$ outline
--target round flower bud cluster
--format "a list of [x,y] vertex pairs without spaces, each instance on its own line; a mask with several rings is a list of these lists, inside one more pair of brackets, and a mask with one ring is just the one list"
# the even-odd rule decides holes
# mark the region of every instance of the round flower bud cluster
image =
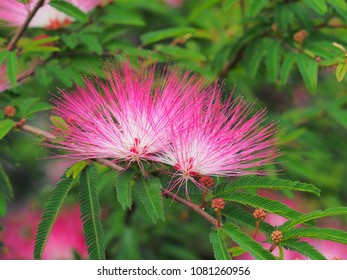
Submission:
[[207,188],[211,188],[214,184],[214,179],[212,177],[208,176],[203,176],[199,179],[199,183],[203,186]]
[[16,109],[12,106],[6,106],[4,109],[4,115],[8,117],[14,117],[16,113]]
[[264,220],[266,216],[266,214],[264,210],[262,209],[258,209],[254,211],[253,215],[256,219],[260,220]]
[[222,209],[224,209],[225,203],[224,199],[222,198],[215,198],[217,199],[213,199],[212,202],[212,208],[217,212]]
[[276,230],[274,231],[273,231],[271,235],[271,239],[273,240],[275,244],[279,244],[283,239],[283,235],[281,231],[277,230]]

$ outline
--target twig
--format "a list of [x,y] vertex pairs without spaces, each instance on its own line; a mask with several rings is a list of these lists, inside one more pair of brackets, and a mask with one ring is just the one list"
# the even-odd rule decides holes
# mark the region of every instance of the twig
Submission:
[[36,13],[39,9],[44,3],[45,0],[39,0],[32,10],[29,14],[22,26],[19,28],[11,40],[7,47],[7,48],[9,51],[13,51],[16,47],[17,44],[19,40],[26,30],[30,22]]
[[17,127],[25,131],[33,134],[38,136],[42,136],[49,139],[55,139],[55,136],[52,134],[48,132],[32,126],[28,125],[24,125],[20,126],[20,124],[16,124],[18,125]]
[[[163,192],[163,196],[170,197],[174,199],[174,201],[176,201],[190,208],[205,219],[214,226],[217,227],[221,226],[215,218],[200,208],[200,206],[193,203],[182,198],[171,192],[167,190],[166,190],[164,191]],[[17,125],[18,128],[22,129],[22,130],[33,134],[38,136],[42,136],[47,138],[50,139],[55,139],[56,137],[52,134],[48,132],[32,126],[28,125]],[[94,160],[98,162],[101,164],[109,167],[119,172],[120,171],[124,170],[124,168],[116,164],[109,160],[105,159],[96,159]]]
[[213,226],[218,227],[218,221],[212,216],[200,208],[200,206],[186,200],[169,191],[165,190],[163,193],[164,196],[167,196],[172,198],[173,200],[178,202],[190,208],[204,218],[213,225]]

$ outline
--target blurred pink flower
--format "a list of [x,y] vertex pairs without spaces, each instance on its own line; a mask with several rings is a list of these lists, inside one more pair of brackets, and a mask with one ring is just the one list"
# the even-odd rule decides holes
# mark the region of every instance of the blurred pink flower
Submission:
[[[31,11],[38,1],[39,0],[29,0],[28,3],[23,3],[18,0],[0,0],[0,19],[8,23],[8,25],[17,27],[22,25]],[[42,27],[48,29],[57,29],[69,25],[73,20],[72,18],[57,10],[48,4],[50,0],[46,0],[44,4],[38,11],[30,22],[29,27]],[[101,4],[101,0],[70,0],[66,1],[69,2],[76,6],[84,12],[88,12],[97,6]]]
[[[11,210],[3,221],[4,231],[2,240],[4,244],[3,252],[0,251],[0,259],[7,259],[12,260],[17,259],[21,260],[28,259],[33,259],[33,255],[36,231],[40,220],[41,214],[40,210],[30,206],[26,206],[21,208]],[[63,208],[52,230],[42,257],[44,259],[74,259],[73,251],[76,251],[82,258],[87,258],[87,250],[85,244],[80,216],[80,212],[78,207]]]

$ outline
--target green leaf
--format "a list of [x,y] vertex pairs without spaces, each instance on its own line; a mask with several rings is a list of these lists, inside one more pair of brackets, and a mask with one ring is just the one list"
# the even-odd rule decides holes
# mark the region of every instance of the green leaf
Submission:
[[75,163],[67,170],[66,177],[68,178],[73,177],[71,178],[76,179],[78,176],[82,171],[88,164],[87,161],[83,160]]
[[6,62],[7,74],[10,81],[12,87],[15,87],[17,83],[17,55],[16,51],[12,51],[7,55]]
[[228,252],[225,241],[223,239],[222,235],[221,230],[218,230],[211,233],[210,232],[209,238],[213,248],[214,256],[216,260],[230,260],[231,258],[229,253]]
[[251,0],[250,9],[250,16],[253,17],[257,16],[260,11],[269,3],[269,0]]
[[251,176],[240,177],[240,178],[232,182],[228,185],[228,189],[232,190],[247,189],[259,189],[257,188],[266,189],[284,190],[297,191],[308,192],[320,197],[320,190],[313,185],[308,183],[303,183],[296,181],[292,181],[283,179],[275,178],[260,176],[255,176],[251,175]]
[[66,33],[62,34],[62,39],[64,43],[65,43],[68,48],[73,49],[77,46],[78,42],[78,36],[76,33],[68,34],[64,34]]
[[2,164],[0,162],[0,193],[6,194],[5,195],[5,197],[8,198],[13,198],[13,189],[9,178],[4,169]]
[[296,61],[297,57],[295,53],[288,53],[290,54],[286,54],[281,68],[280,80],[280,84],[283,85],[285,85],[286,84],[290,73]]
[[236,257],[241,255],[247,252],[247,251],[242,248],[239,246],[235,247],[233,247],[229,249],[228,248],[228,252],[233,256],[231,257]]
[[281,242],[282,246],[283,246],[287,249],[298,252],[302,255],[306,256],[313,260],[326,260],[325,256],[323,255],[316,249],[310,244],[306,242],[297,240],[298,239],[289,239],[291,240],[283,241]]
[[60,117],[52,115],[50,118],[50,119],[54,126],[56,126],[56,127],[64,130],[68,128],[68,124],[65,121],[65,120]]
[[70,16],[83,23],[88,21],[88,16],[81,10],[79,8],[68,2],[62,1],[54,0],[49,2],[49,5],[64,13],[69,16]]
[[339,82],[341,82],[345,75],[347,71],[347,63],[345,62],[338,64],[337,68],[336,69],[336,77]]
[[279,68],[281,56],[281,45],[279,41],[272,40],[267,50],[266,62],[267,68],[268,77],[271,82],[276,82],[278,75]]
[[247,70],[251,78],[255,78],[258,72],[259,67],[262,59],[268,48],[271,42],[271,41],[266,38],[260,41],[256,41],[252,44],[250,44],[249,53],[249,57],[247,61]]
[[12,120],[10,119],[0,120],[0,140],[4,138],[15,125],[15,122]]
[[104,234],[100,217],[101,211],[99,202],[98,198],[97,187],[97,177],[98,175],[96,167],[94,165],[90,165],[81,172],[80,178],[80,182],[78,198],[80,204],[81,216],[83,224],[83,229],[84,235],[88,249],[88,255],[91,260],[101,260],[105,259]]
[[118,200],[124,209],[129,208],[130,210],[132,203],[132,189],[134,186],[137,178],[136,177],[136,172],[130,170],[126,170],[126,171],[120,173],[117,177],[115,187],[116,187],[117,195]]
[[317,239],[328,240],[345,244],[347,244],[347,232],[343,230],[334,229],[330,228],[321,228],[314,227],[310,228],[294,228],[286,232],[283,239],[285,241],[292,238],[310,238]]
[[28,117],[37,112],[45,111],[47,110],[51,110],[52,108],[52,107],[49,103],[43,102],[38,102],[29,107],[25,114],[26,117]]
[[103,52],[103,48],[99,41],[98,42],[98,38],[92,35],[90,35],[80,34],[79,37],[82,42],[90,49],[88,50],[94,51],[99,55],[101,55]]
[[201,53],[197,51],[184,48],[176,46],[166,45],[156,45],[155,48],[162,53],[170,56],[176,59],[192,61],[198,63],[205,61],[206,61],[206,57]]
[[[162,199],[161,188],[162,187],[159,178],[154,177],[150,177],[146,179],[142,177],[137,179],[136,184],[134,188],[140,200],[143,204],[147,212],[155,224],[157,220],[165,221],[163,205]],[[142,180],[142,185],[141,183]]]
[[326,0],[326,2],[330,3],[335,9],[339,11],[346,12],[347,10],[347,4],[345,0]]
[[54,42],[60,39],[60,37],[58,36],[50,36],[40,39],[36,39],[32,40],[27,44],[23,46],[23,53],[39,51],[49,51],[47,52],[54,51],[59,51],[60,49],[58,47],[46,45],[45,47],[45,43],[46,44]]
[[39,98],[33,98],[32,97],[25,99],[20,105],[20,114],[24,116],[25,116],[25,115],[31,106],[40,100]]
[[7,211],[7,200],[5,194],[4,194],[0,192],[0,217],[4,217],[6,215]]
[[61,50],[57,47],[51,46],[34,46],[29,48],[29,47],[23,50],[23,53],[36,52],[57,52]]
[[[250,228],[255,228],[256,226],[256,221],[257,221],[252,214],[251,214],[245,210],[237,206],[228,204],[229,205],[226,205],[222,212],[222,215],[226,217],[231,221],[236,224],[240,225],[240,227],[245,226],[252,227]],[[266,233],[271,232],[275,229],[274,228],[273,226],[263,221],[260,222],[259,230],[264,232]]]
[[239,228],[235,225],[229,222],[228,222],[223,225],[224,226],[220,229],[226,234],[233,240],[242,248],[248,252],[257,259],[264,260],[275,260],[275,257],[261,245],[257,242],[252,239],[249,235],[245,233]]
[[323,15],[327,12],[327,6],[325,2],[325,0],[313,0],[315,1],[309,0],[304,0],[305,3],[312,9],[318,13],[318,14]]
[[347,213],[347,207],[334,207],[336,208],[331,208],[323,210],[319,210],[309,213],[303,215],[297,218],[289,220],[280,227],[283,232],[285,232],[291,228],[299,224],[301,224],[311,220],[320,218],[325,217],[337,215],[346,215]]
[[318,72],[318,66],[317,62],[307,56],[308,55],[302,54],[298,54],[297,57],[297,62],[299,70],[300,73],[303,79],[303,80],[310,91],[314,92],[316,91]]
[[255,208],[262,208],[264,211],[272,213],[288,218],[296,218],[302,215],[302,213],[296,211],[290,208],[286,205],[274,200],[269,199],[264,197],[252,194],[246,193],[238,193],[226,193],[218,194],[218,197],[220,197],[227,201],[232,201],[251,206]]
[[138,13],[123,9],[115,8],[115,4],[112,8],[112,5],[111,5],[108,13],[104,14],[100,19],[101,21],[106,23],[109,25],[121,25],[140,26],[144,26],[147,24],[146,23],[143,19],[139,13]]
[[229,10],[236,1],[234,0],[225,0],[222,7],[222,10],[225,11]]
[[66,178],[66,175],[62,176],[60,181],[53,190],[48,202],[43,211],[36,235],[35,239],[34,258],[37,259],[41,259],[44,248],[49,237],[50,233],[57,218],[60,210],[65,199],[68,193],[74,184],[74,181],[70,178]]
[[9,52],[8,50],[4,50],[0,52],[0,66],[1,66],[7,57],[9,53]]
[[182,37],[185,35],[190,34],[194,34],[196,30],[195,28],[187,27],[173,27],[175,28],[171,28],[155,31],[149,32],[142,35],[140,38],[143,44],[145,45],[160,41],[165,39],[172,38]]

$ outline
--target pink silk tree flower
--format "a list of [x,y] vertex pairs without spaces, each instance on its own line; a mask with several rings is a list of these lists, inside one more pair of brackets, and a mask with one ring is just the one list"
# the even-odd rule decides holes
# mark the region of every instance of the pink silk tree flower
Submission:
[[[25,3],[18,0],[0,0],[0,20],[5,21],[8,25],[16,27],[22,26],[28,16],[39,0],[30,0]],[[72,18],[57,10],[53,7],[48,4],[50,0],[46,0],[43,5],[38,11],[33,18],[29,24],[29,27],[36,27],[48,29],[56,29],[64,27],[70,24],[73,20]],[[87,12],[93,9],[97,6],[101,4],[101,0],[66,0],[71,3],[80,9],[84,12]]]
[[77,161],[86,159],[107,158],[117,161],[125,162],[127,167],[134,162],[144,171],[142,161],[153,160],[153,155],[163,150],[170,142],[168,129],[174,123],[180,123],[182,116],[186,115],[184,103],[186,98],[185,92],[198,92],[202,86],[200,81],[191,76],[188,72],[182,75],[174,69],[167,69],[161,72],[160,76],[155,74],[156,65],[148,66],[143,64],[137,69],[131,66],[130,62],[126,61],[113,65],[109,64],[105,69],[105,82],[97,78],[91,80],[85,79],[86,86],[84,88],[78,87],[72,95],[62,90],[61,96],[54,101],[55,108],[53,113],[63,119],[67,123],[67,128],[55,128],[52,132],[56,135],[57,140],[50,142],[47,147],[61,148],[69,153],[61,156],[70,158]]
[[205,189],[196,178],[200,176],[220,176],[224,177],[235,176],[242,176],[252,174],[262,174],[266,173],[258,168],[271,162],[280,155],[276,146],[276,129],[274,124],[264,124],[265,110],[260,110],[251,117],[252,105],[239,98],[233,101],[229,98],[225,103],[221,102],[221,90],[216,86],[206,90],[206,97],[202,102],[196,102],[191,108],[192,112],[188,120],[180,129],[173,127],[170,131],[171,144],[165,146],[163,151],[155,160],[174,167],[176,171],[169,187],[170,191],[185,184],[187,198],[189,199],[188,189],[187,185],[189,180],[199,187]]

